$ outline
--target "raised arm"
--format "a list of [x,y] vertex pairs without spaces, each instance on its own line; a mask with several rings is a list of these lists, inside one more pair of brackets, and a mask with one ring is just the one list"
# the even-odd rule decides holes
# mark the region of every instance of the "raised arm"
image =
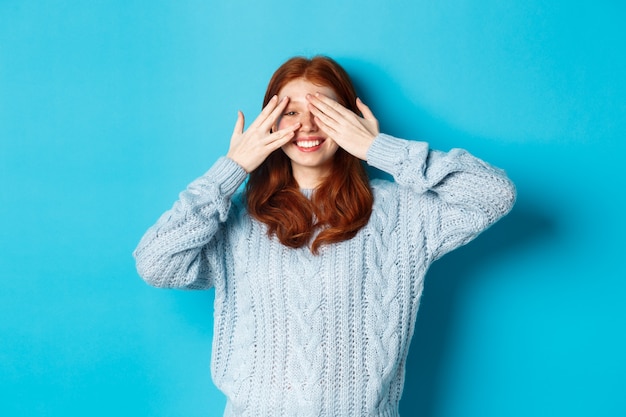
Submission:
[[[381,134],[376,137],[368,151],[367,160],[369,164],[391,174],[399,186],[400,190],[419,197],[420,206],[412,208],[417,211],[413,217],[419,217],[427,229],[428,247],[433,260],[437,259],[457,247],[468,242],[511,210],[516,197],[516,192],[513,184],[503,171],[488,164],[461,149],[453,149],[447,153],[431,150],[427,143],[400,139]],[[408,213],[406,218],[411,218],[412,213]]]
[[208,288],[212,286],[214,276],[223,273],[223,243],[220,238],[220,225],[226,221],[230,208],[232,195],[246,178],[246,171],[229,158],[224,157],[219,159],[207,173],[193,182],[182,192],[172,208],[163,214],[144,235],[134,253],[138,272],[145,281],[154,286],[168,288]]
[[[399,186],[400,193],[405,193],[407,198],[401,198],[400,210],[409,210],[409,213],[399,213],[402,219],[427,228],[427,244],[432,260],[469,241],[507,213],[513,206],[516,194],[514,186],[503,171],[491,166],[461,149],[454,149],[447,153],[431,150],[427,143],[403,140],[379,133],[378,122],[368,106],[357,99],[356,106],[363,116],[356,114],[329,97],[318,93],[307,97],[316,122],[336,143],[351,154],[392,175]],[[419,206],[415,207],[410,203],[419,200]]]
[[288,103],[288,97],[280,101],[274,96],[248,128],[244,130],[245,119],[240,111],[233,132],[227,157],[220,158],[207,173],[190,184],[170,210],[163,214],[156,224],[147,231],[134,253],[139,274],[150,284],[159,287],[208,288],[214,284],[214,277],[224,273],[224,264],[227,255],[224,251],[224,227],[231,204],[231,197],[250,172],[263,162],[268,155],[291,139],[300,124],[295,124],[273,132],[272,127]]

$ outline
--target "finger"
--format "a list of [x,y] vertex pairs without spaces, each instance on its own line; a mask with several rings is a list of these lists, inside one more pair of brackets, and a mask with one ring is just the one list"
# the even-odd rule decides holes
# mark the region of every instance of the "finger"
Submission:
[[233,135],[242,134],[245,124],[245,118],[243,112],[239,111],[238,110],[238,115],[236,123],[233,131]]
[[334,119],[338,119],[341,115],[328,104],[323,101],[321,96],[317,93],[314,95],[306,95],[309,102],[309,108],[313,114],[321,118],[322,116],[329,117]]
[[328,106],[323,111],[324,105],[321,101],[315,102],[311,101],[308,106],[309,111],[315,116],[315,121],[317,125],[328,133],[329,133],[329,129],[335,132],[341,124],[344,123],[345,117],[338,113],[334,111]]
[[317,104],[312,102],[308,104],[308,109],[315,118],[316,125],[318,121],[327,126],[337,126],[340,122],[339,120],[341,119],[337,113],[334,114],[334,118],[330,110],[325,111],[316,105]]
[[261,125],[264,130],[268,130],[276,125],[277,120],[281,117],[289,101],[289,97],[284,97],[272,112],[268,115],[266,119]]
[[257,117],[249,127],[256,127],[263,124],[268,117],[275,109],[278,103],[278,96],[274,95],[268,102]]
[[[329,118],[322,114],[322,116],[315,116],[314,120],[317,127],[329,137],[333,138],[336,136],[338,124],[333,120]],[[327,124],[324,120],[328,121]]]
[[[361,126],[361,117],[331,98],[320,93],[316,93],[315,98],[319,100],[312,103],[318,106],[322,113],[331,118],[338,124],[349,125],[357,127]],[[320,116],[324,120],[326,124],[330,124],[330,121]],[[334,126],[336,130],[339,126]]]
[[326,120],[330,123],[330,120],[334,120],[319,107],[314,103],[310,102],[307,107],[311,114],[317,118]]
[[371,111],[369,107],[362,102],[360,98],[357,98],[356,103],[357,107],[361,112],[364,118],[368,120],[377,120],[374,115]]
[[313,96],[313,100],[317,107],[319,107],[323,112],[332,117],[336,118],[339,116],[343,116],[344,118],[348,118],[355,114],[335,100],[323,94],[318,92]]
[[275,141],[277,138],[281,138],[285,136],[293,136],[293,135],[297,129],[298,130],[301,126],[301,122],[296,123],[288,126],[280,130],[275,131],[266,137],[267,138],[264,142],[269,143]]
[[269,147],[272,151],[282,146],[290,141],[295,135],[295,131],[300,127],[300,122],[290,126],[289,127],[273,133],[268,136],[265,145]]

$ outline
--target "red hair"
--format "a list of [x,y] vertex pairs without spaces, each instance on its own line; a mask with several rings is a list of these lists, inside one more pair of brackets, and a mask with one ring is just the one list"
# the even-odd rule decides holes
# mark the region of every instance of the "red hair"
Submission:
[[[251,172],[246,187],[246,199],[248,211],[254,218],[267,225],[269,235],[274,235],[286,246],[296,248],[309,244],[316,231],[321,230],[311,244],[311,251],[316,255],[321,245],[341,242],[352,238],[368,221],[372,211],[373,197],[365,167],[360,159],[339,148],[335,154],[333,166],[330,173],[316,189],[310,199],[303,195],[292,173],[290,160],[281,149],[273,152],[258,168]],[[331,88],[337,96],[338,102],[355,113],[360,114],[356,104],[356,91],[346,71],[332,59],[320,55],[310,59],[299,57],[291,58],[276,70],[269,82],[262,107],[289,82],[301,78],[318,85]]]

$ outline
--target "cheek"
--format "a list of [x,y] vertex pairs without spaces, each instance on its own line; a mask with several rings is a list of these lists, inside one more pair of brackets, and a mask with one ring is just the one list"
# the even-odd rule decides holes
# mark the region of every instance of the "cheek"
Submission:
[[279,130],[284,128],[288,126],[289,124],[285,119],[283,116],[279,117],[275,123],[275,130]]

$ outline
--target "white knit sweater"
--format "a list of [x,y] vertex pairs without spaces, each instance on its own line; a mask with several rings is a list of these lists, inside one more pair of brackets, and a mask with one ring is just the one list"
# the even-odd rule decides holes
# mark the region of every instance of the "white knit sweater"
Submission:
[[396,181],[371,181],[375,199],[370,222],[349,241],[321,247],[319,255],[313,255],[308,248],[291,249],[266,234],[266,226],[249,217],[237,190],[248,174],[232,160],[221,157],[206,174],[190,184],[177,202],[148,230],[134,253],[140,275],[150,284],[158,287],[215,288],[213,357],[211,370],[214,383],[227,396],[226,416],[397,416],[404,380],[405,363],[427,268],[433,261],[475,237],[509,211],[515,199],[515,188],[503,172],[457,148],[447,153],[431,151],[426,143],[402,140],[381,134],[376,138],[367,155],[368,163],[392,175]]

